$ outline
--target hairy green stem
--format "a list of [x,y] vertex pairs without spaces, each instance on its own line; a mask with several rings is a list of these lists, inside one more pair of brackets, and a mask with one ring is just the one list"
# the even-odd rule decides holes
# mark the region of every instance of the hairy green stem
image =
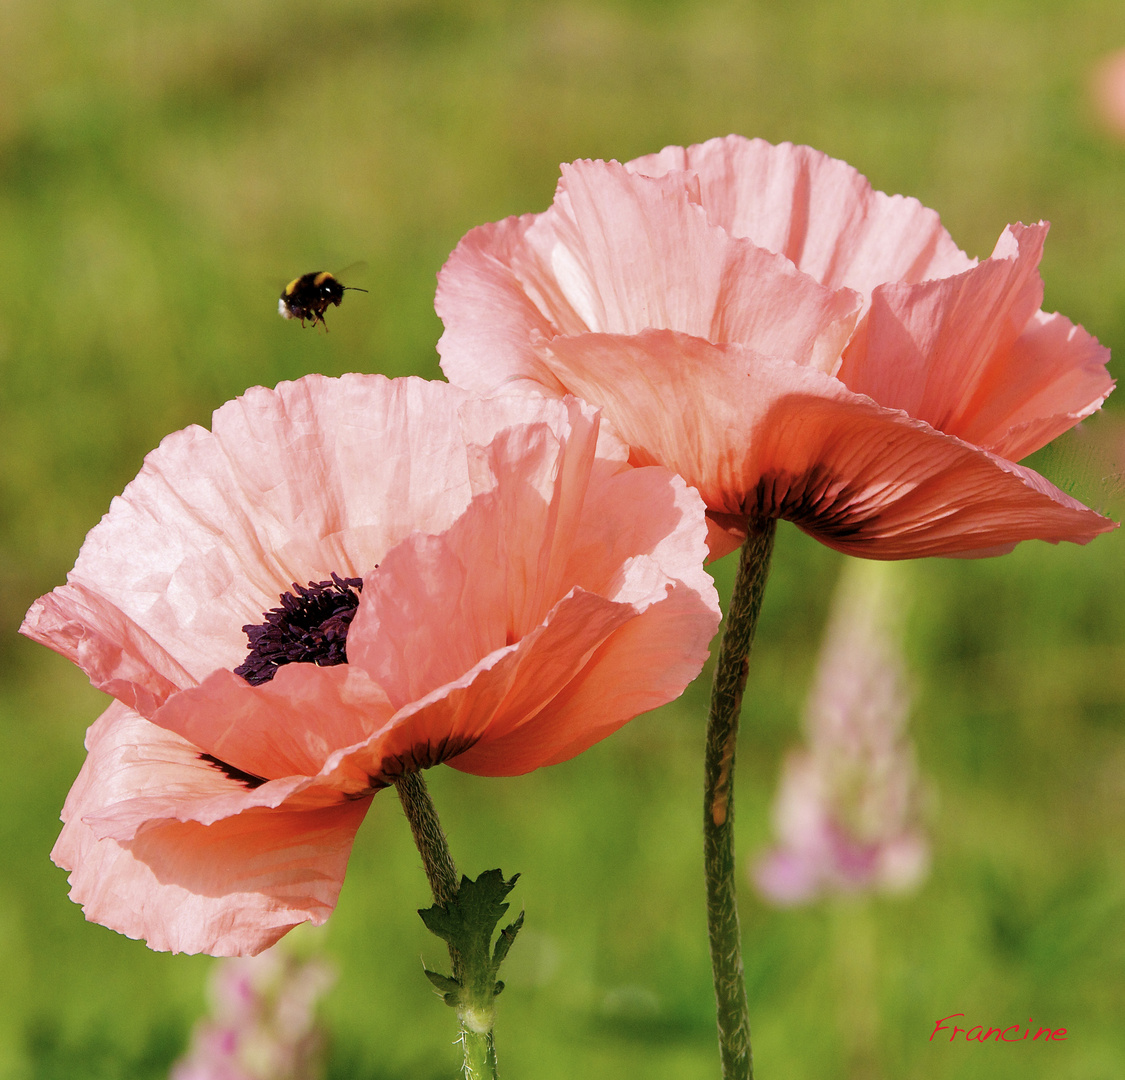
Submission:
[[[425,870],[435,904],[446,905],[452,902],[460,889],[460,880],[433,802],[420,772],[405,774],[395,784]],[[492,1011],[485,1016],[477,1011],[469,1013],[459,1011],[463,1057],[463,1070],[466,1080],[497,1080],[496,1058],[492,1030]],[[460,951],[450,944],[449,952],[454,978],[462,982],[466,976]]]
[[497,1068],[493,1034],[491,1030],[483,1033],[477,1032],[463,1024],[461,1038],[464,1054],[464,1074],[467,1080],[491,1080],[497,1076]]
[[423,861],[423,866],[436,904],[447,904],[457,895],[460,880],[433,802],[420,771],[403,775],[395,784],[417,847]]
[[777,523],[772,519],[761,522],[751,521],[748,536],[740,552],[740,559],[716,663],[707,728],[705,758],[704,848],[709,940],[717,1007],[718,1032],[723,1080],[752,1080],[753,1068],[747,1000],[741,953],[741,936],[736,901],[733,780],[739,717],[748,671],[748,659],[762,602]]

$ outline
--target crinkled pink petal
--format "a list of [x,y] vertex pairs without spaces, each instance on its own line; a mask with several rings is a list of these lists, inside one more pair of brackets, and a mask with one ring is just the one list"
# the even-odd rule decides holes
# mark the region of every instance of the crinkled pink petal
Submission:
[[[860,298],[847,290],[829,291],[799,272],[785,259],[710,224],[681,178],[652,179],[631,174],[617,163],[583,161],[564,166],[554,207],[522,229],[522,246],[511,243],[516,226],[509,222],[476,230],[460,246],[441,273],[436,304],[440,316],[459,330],[446,333],[438,344],[446,370],[466,385],[498,385],[505,377],[545,375],[531,354],[500,374],[515,354],[507,346],[495,355],[477,346],[495,307],[476,302],[482,288],[507,298],[519,284],[549,323],[547,330],[512,301],[491,333],[529,349],[533,339],[590,331],[630,333],[649,327],[676,329],[712,340],[753,342],[761,351],[832,371],[854,324]],[[496,265],[507,259],[512,275],[500,282]],[[513,320],[523,318],[522,333]]]
[[63,809],[64,827],[51,855],[56,864],[70,871],[71,898],[83,906],[87,918],[149,943],[153,949],[221,955],[260,952],[301,921],[323,922],[334,907],[355,833],[370,800],[344,800],[299,810],[250,806],[208,825],[171,817],[151,820],[128,841],[100,837],[86,819],[96,819],[119,799],[156,791],[179,792],[187,800],[241,787],[213,765],[200,765],[184,741],[148,722],[116,702],[91,729],[88,738],[89,755]]
[[173,696],[153,717],[153,722],[178,734],[210,754],[248,774],[269,779],[293,776],[316,777],[335,751],[363,742],[383,727],[395,712],[384,691],[361,670],[348,664],[322,667],[307,662],[282,665],[271,680],[256,687],[226,669],[214,672],[201,685]]
[[564,334],[588,331],[632,334],[648,328],[673,329],[711,340],[753,343],[760,351],[831,370],[854,324],[859,298],[848,291],[826,290],[776,254],[709,223],[699,203],[697,185],[679,176],[652,179],[633,174],[616,162],[582,161],[563,166],[555,206],[529,227],[526,240],[544,263],[552,266],[558,285],[581,320],[576,326],[561,318],[556,324]]
[[[81,800],[81,818],[98,839],[132,840],[142,830],[168,820],[193,821],[208,825],[252,808],[277,807],[311,786],[305,778],[292,776],[270,782],[255,776],[241,776],[225,762],[206,757],[206,751],[175,733],[163,730],[117,702],[87,732],[88,755],[76,793],[69,798]],[[338,793],[320,791],[301,801],[316,803],[339,800]]]
[[912,198],[875,191],[865,177],[849,165],[806,146],[776,145],[732,135],[685,148],[669,146],[659,153],[634,159],[625,168],[650,177],[686,172],[698,178],[700,200],[709,220],[735,236],[749,238],[755,245],[786,256],[796,267],[831,289],[851,288],[868,297],[877,284],[894,281],[913,283],[963,272],[976,263],[960,250],[941,224],[938,214]]
[[[520,640],[545,620],[547,613],[571,588],[563,576],[590,482],[599,425],[595,414],[586,412],[571,398],[572,420],[570,429],[559,433],[542,423],[505,431],[488,448],[481,448],[475,468],[489,494],[465,514],[440,543],[418,540],[393,551],[366,583],[367,593],[349,632],[348,660],[369,672],[398,707],[421,698],[472,668],[481,657]],[[437,649],[428,638],[437,627],[448,633],[448,643]]]
[[[719,619],[718,601],[702,565],[706,554],[704,529],[700,528],[698,495],[677,478],[670,491],[664,469],[637,469],[617,476],[591,492],[570,560],[576,588],[596,589],[615,603],[631,605],[631,617],[609,633],[556,695],[547,700],[536,680],[529,680],[503,707],[515,724],[500,717],[484,738],[450,764],[459,769],[485,775],[507,775],[570,759],[619,728],[631,718],[674,699],[701,670]],[[645,505],[646,515],[637,515],[632,507]],[[649,489],[645,498],[637,500],[637,489]],[[534,699],[544,704],[529,708]]]
[[91,683],[144,715],[150,715],[179,688],[193,684],[193,678],[172,655],[112,601],[100,594],[96,585],[88,586],[73,576],[71,583],[43,596],[32,605],[19,629],[22,634],[53,649],[80,667],[88,676]]
[[[677,696],[701,667],[720,615],[712,586],[702,567],[704,529],[698,499],[666,470],[626,470],[592,457],[596,427],[573,432],[556,465],[560,449],[546,431],[506,433],[491,448],[493,470],[502,477],[495,490],[477,498],[459,522],[442,537],[415,537],[396,548],[369,577],[349,637],[349,664],[363,668],[404,710],[371,750],[419,761],[456,747],[455,767],[510,774],[538,767],[575,744],[570,757],[637,714]],[[562,709],[562,697],[580,692],[587,707]],[[638,658],[645,650],[663,666],[645,669]]]
[[495,723],[485,738],[448,763],[457,769],[480,775],[514,775],[566,761],[613,733],[634,717],[675,699],[702,668],[716,624],[713,608],[701,601],[699,594],[680,584],[667,587],[664,597],[642,609],[609,633],[562,689],[530,717],[521,717],[522,701],[544,696],[535,683],[531,666],[521,688],[523,697],[505,703],[509,724]]
[[[462,676],[403,709],[392,724],[367,749],[350,755],[375,778],[389,783],[403,773],[444,761],[459,765],[458,755],[480,742],[496,740],[521,724],[532,724],[538,731],[537,713],[581,671],[601,642],[636,615],[631,605],[615,603],[603,597],[577,590],[556,605],[545,622],[517,643],[489,654]],[[541,761],[526,767],[516,761],[498,769],[498,774],[513,775],[545,763]],[[444,639],[434,632],[434,646],[440,646]],[[684,682],[672,696],[683,691]]]
[[257,622],[293,584],[326,579],[332,572],[361,578],[395,542],[414,531],[442,531],[465,508],[474,490],[467,447],[456,435],[466,424],[466,438],[487,442],[497,431],[537,415],[565,424],[568,413],[559,406],[515,393],[482,404],[450,385],[352,374],[337,380],[314,376],[270,390],[255,388],[216,412],[213,433],[194,427],[166,438],[85,543],[67,584],[33,604],[21,630],[82,666],[95,684],[149,716],[176,690],[194,685],[217,668],[235,668],[247,655],[242,625]]
[[1098,410],[1115,385],[1106,368],[1111,353],[1090,334],[1061,315],[1039,312],[1034,315],[1009,351],[991,361],[991,394],[980,402],[976,414],[966,418],[961,437],[1015,462],[1039,449]]
[[[594,476],[600,481],[619,470],[623,463],[605,465],[595,473],[600,424],[599,413],[572,397],[565,399],[572,416],[568,431],[557,435],[543,425],[528,425],[501,433],[488,447],[476,448],[476,469],[493,479],[489,489],[493,496],[487,518],[482,512],[467,517],[452,530],[468,559],[479,543],[483,554],[492,548],[500,561],[488,570],[481,566],[482,579],[476,588],[481,597],[491,596],[494,608],[499,607],[504,619],[505,643],[521,638],[543,622],[555,603],[572,589],[571,556],[577,534],[588,511],[588,500],[595,492]],[[665,483],[672,483],[671,475],[664,476]],[[637,498],[635,510],[643,504]]]
[[1058,430],[1059,413],[1087,414],[1099,406],[1113,386],[1104,366],[1109,354],[1083,334],[1068,335],[1069,330],[1038,316],[1043,286],[1037,270],[1048,226],[1008,226],[990,259],[963,274],[917,285],[891,284],[876,288],[869,314],[846,351],[838,377],[852,389],[892,408],[900,408],[946,433],[997,451],[1013,426],[1032,424],[1038,433]]
[[528,347],[533,337],[551,337],[559,331],[537,301],[553,292],[550,268],[541,269],[526,249],[525,234],[537,217],[529,214],[474,228],[459,243],[439,273],[435,307],[447,324],[437,346],[445,364],[457,364],[458,385],[480,392],[490,392],[508,383],[526,379],[561,397],[566,392]]
[[[537,381],[546,394],[575,393],[609,409],[613,428],[630,446],[632,464],[662,463],[700,487],[708,507],[709,545],[713,558],[732,550],[745,536],[746,512],[761,495],[744,483],[770,482],[770,499],[822,539],[872,557],[896,558],[928,553],[986,555],[1009,550],[1019,536],[1086,539],[1108,526],[1003,462],[1029,453],[1098,408],[1113,386],[1104,368],[1108,353],[1078,326],[1039,310],[1043,292],[1038,267],[1046,225],[1009,227],[990,259],[979,265],[956,247],[935,213],[912,199],[878,193],[854,168],[811,149],[731,136],[688,148],[673,147],[626,164],[583,161],[564,166],[554,202],[546,212],[473,231],[439,274],[437,309],[447,328],[438,349],[450,380],[479,389]],[[827,382],[810,387],[783,366],[817,368],[884,409],[925,422],[912,439],[942,432],[963,444],[955,453],[948,445],[928,467],[917,452],[909,458],[930,480],[895,479],[927,497],[893,498],[901,510],[916,504],[925,516],[911,528],[897,514],[886,517],[877,547],[862,551],[845,540],[861,512],[788,490],[807,481],[786,471],[779,489],[759,453],[763,414],[787,395],[809,392],[839,403],[848,400]],[[758,359],[754,401],[696,366],[672,373],[660,330],[691,337],[718,368],[723,345],[740,345]],[[943,509],[939,477],[961,483],[973,446],[996,457],[977,460],[968,497],[954,491]],[[864,313],[841,356],[835,352],[858,302]],[[991,483],[1007,493],[993,513],[984,511]],[[846,468],[849,450],[840,444],[820,454]],[[854,453],[870,459],[874,429],[861,424],[869,440]],[[619,367],[634,360],[641,364],[621,383]],[[659,364],[639,358],[651,350],[666,352]],[[653,415],[643,419],[635,403],[643,399]],[[973,534],[956,541],[951,530],[961,527]],[[828,519],[811,521],[813,502]],[[951,453],[962,463],[950,474]],[[834,438],[851,437],[837,424]]]
[[351,375],[336,379],[313,376],[269,390],[257,387],[215,412],[212,433],[194,426],[165,439],[86,541],[66,584],[35,603],[22,631],[84,666],[96,684],[149,714],[176,688],[195,684],[217,668],[235,668],[246,655],[244,624],[257,622],[293,584],[326,579],[332,572],[361,578],[392,545],[416,530],[436,532],[448,527],[471,498],[464,444],[451,436],[467,394],[449,386],[416,379],[388,380],[380,376]]
[[940,432],[902,412],[884,408],[813,369],[778,363],[737,345],[717,345],[663,330],[629,336],[597,335],[555,339],[541,348],[545,361],[577,393],[604,405],[607,419],[632,448],[636,465],[658,462],[674,469],[699,489],[709,509],[719,514],[747,513],[787,518],[833,548],[867,557],[892,559],[974,552],[1033,538],[1084,542],[1115,526],[1029,471]]

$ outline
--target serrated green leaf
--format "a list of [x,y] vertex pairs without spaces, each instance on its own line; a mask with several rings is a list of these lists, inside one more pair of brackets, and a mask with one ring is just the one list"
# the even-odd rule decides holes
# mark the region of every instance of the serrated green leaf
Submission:
[[457,994],[461,988],[461,984],[459,980],[424,968],[424,973],[429,980],[435,987],[439,991],[444,995]]
[[447,903],[418,911],[426,927],[449,945],[454,962],[454,979],[426,972],[432,983],[461,1006],[469,1008],[491,1007],[489,1003],[498,991],[496,974],[523,923],[523,914],[502,930],[493,950],[492,940],[498,925],[511,906],[504,900],[514,887],[519,874],[506,881],[499,869],[484,871],[475,881],[463,876],[456,896]]
[[525,914],[522,910],[516,920],[503,929],[496,943],[493,956],[493,968],[497,970],[506,957],[519,931],[522,927]]
[[449,944],[458,931],[458,923],[447,908],[436,905],[427,909],[419,909],[419,914],[425,925],[430,931]]

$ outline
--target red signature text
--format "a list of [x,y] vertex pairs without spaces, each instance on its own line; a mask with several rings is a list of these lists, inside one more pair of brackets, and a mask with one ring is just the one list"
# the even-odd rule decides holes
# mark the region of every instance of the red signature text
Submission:
[[1027,1029],[1022,1031],[1018,1023],[1005,1028],[990,1027],[986,1028],[982,1025],[967,1027],[946,1023],[957,1018],[964,1019],[965,1013],[955,1013],[938,1020],[929,1039],[931,1043],[939,1033],[950,1032],[948,1041],[953,1042],[959,1033],[964,1035],[965,1041],[976,1041],[982,1043],[992,1040],[996,1042],[1051,1041],[1067,1041],[1067,1028],[1040,1027],[1032,1033],[1034,1029],[1029,1017]]

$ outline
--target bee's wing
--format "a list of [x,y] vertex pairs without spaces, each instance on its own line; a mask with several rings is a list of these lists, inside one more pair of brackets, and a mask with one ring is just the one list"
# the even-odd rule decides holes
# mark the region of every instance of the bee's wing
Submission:
[[351,263],[340,270],[332,272],[334,277],[346,288],[355,288],[367,284],[369,265],[366,261],[361,260]]

